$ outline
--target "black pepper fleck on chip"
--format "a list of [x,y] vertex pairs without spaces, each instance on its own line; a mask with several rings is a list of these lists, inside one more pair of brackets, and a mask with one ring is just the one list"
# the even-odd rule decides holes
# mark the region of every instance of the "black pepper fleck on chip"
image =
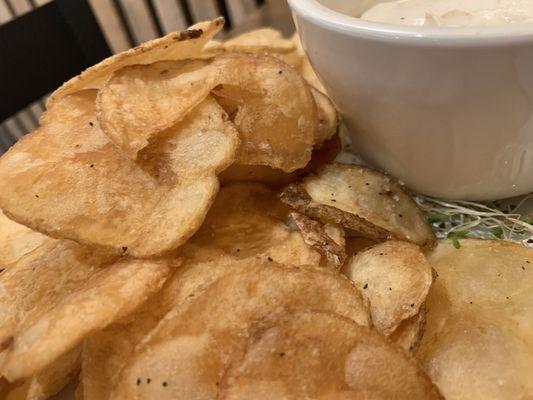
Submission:
[[267,259],[268,261],[272,262],[273,261],[272,257],[268,256]]
[[283,352],[282,352],[278,354],[280,355],[278,356],[282,357],[286,354]]
[[363,289],[367,289],[368,287],[368,283],[365,283],[364,287],[363,285]]
[[148,383],[146,384],[150,384],[151,380],[150,378],[147,378],[146,382]]
[[162,386],[165,387],[168,385],[167,382],[162,382]]
[[36,196],[34,197],[39,198],[39,195],[37,194],[34,195]]
[[91,127],[94,126],[93,122],[89,122],[89,124]]
[[128,249],[128,247],[126,246],[122,246],[122,249],[125,253]]
[[139,385],[141,384],[141,379],[139,378],[137,378],[136,384]]
[[383,256],[385,254],[382,252],[378,254],[381,256]]

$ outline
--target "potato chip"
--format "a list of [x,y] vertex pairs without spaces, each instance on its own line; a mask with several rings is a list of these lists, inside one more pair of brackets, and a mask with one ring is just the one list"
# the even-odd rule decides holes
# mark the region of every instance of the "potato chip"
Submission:
[[257,52],[265,52],[286,53],[291,52],[296,50],[296,45],[292,40],[283,38],[282,34],[277,30],[270,28],[262,28],[256,30],[250,31],[228,40],[223,43],[222,49],[226,51]]
[[304,242],[316,249],[325,256],[328,265],[335,269],[339,269],[343,264],[346,258],[344,243],[344,233],[338,227],[331,225],[325,225],[297,212],[293,212],[289,214],[290,220],[297,228],[301,232]]
[[326,95],[312,87],[310,88],[317,106],[318,125],[316,131],[317,135],[314,142],[320,144],[328,140],[337,133],[338,123],[338,117],[336,109],[331,100]]
[[135,348],[150,331],[155,328],[161,318],[172,309],[178,307],[187,300],[193,298],[198,289],[209,285],[217,279],[230,272],[240,270],[244,266],[249,265],[249,260],[237,260],[232,257],[221,255],[214,261],[187,260],[166,282],[162,289],[131,315],[90,336],[84,343],[82,372],[80,376],[81,384],[81,397],[85,400],[105,400],[110,399],[112,389],[117,385],[121,372],[129,363],[134,354]]
[[400,185],[381,173],[362,166],[334,163],[325,166],[319,170],[319,175],[306,177],[300,185],[294,184],[287,187],[281,194],[281,200],[300,212],[324,222],[333,222],[377,240],[382,241],[393,238],[412,242],[422,246],[429,246],[434,242],[435,236],[424,215],[411,198]]
[[51,95],[47,103],[47,109],[56,101],[67,95],[86,89],[98,89],[104,84],[114,71],[129,65],[140,64],[149,64],[164,60],[178,60],[197,57],[201,56],[203,46],[211,40],[222,28],[224,24],[224,18],[218,18],[211,21],[201,22],[181,32],[173,32],[163,37],[146,42],[136,47],[112,56],[89,68],[65,83]]
[[401,322],[417,314],[425,300],[432,282],[432,271],[430,265],[418,246],[407,242],[389,241],[375,246],[360,253],[349,261],[346,270],[346,274],[354,283],[365,298],[369,301],[373,324],[378,331],[388,336],[399,326]]
[[530,372],[533,368],[533,268],[533,250],[520,245],[503,241],[465,239],[460,241],[460,249],[456,248],[450,240],[441,241],[428,258],[437,273],[437,277],[427,299],[428,310],[426,331],[417,356],[428,373],[447,399],[512,399],[533,397],[533,383]]
[[182,255],[199,259],[216,259],[222,254],[227,254],[239,258],[256,257],[290,265],[319,265],[321,257],[319,253],[306,244],[300,233],[290,229],[284,222],[288,215],[288,208],[280,202],[275,193],[267,187],[260,184],[248,183],[239,183],[222,187],[201,228],[183,249]]
[[369,399],[440,399],[438,392],[412,359],[397,349],[372,330],[358,325],[351,320],[333,313],[312,311],[299,311],[288,313],[280,317],[259,322],[254,328],[244,355],[241,360],[233,364],[223,377],[218,399],[320,399],[324,398]]
[[47,399],[61,391],[77,374],[80,368],[80,361],[81,347],[79,346],[64,354],[44,369],[26,380],[22,385],[14,386],[7,397],[2,399],[11,400],[17,399],[24,400],[43,400]]
[[[452,313],[448,315],[446,324],[438,334],[429,336],[425,335],[417,355],[420,363],[447,400],[459,400],[474,399],[495,400],[528,399],[533,398],[533,381],[530,376],[533,366],[533,353],[531,343],[524,340],[513,331],[513,326],[507,321],[487,320],[475,311],[466,311],[459,313]],[[428,318],[428,326],[432,324],[431,317],[433,309],[429,309]]]
[[213,61],[195,60],[184,62],[163,62],[145,66],[141,65],[129,67],[117,71],[99,93],[98,104],[98,118],[103,130],[120,149],[132,158],[155,137],[184,118],[187,113],[204,99],[215,87],[219,97],[237,97],[232,100],[239,103],[237,112],[232,116],[242,141],[237,160],[240,164],[264,165],[290,172],[305,166],[310,159],[317,127],[316,106],[310,91],[301,76],[288,65],[270,56],[241,53],[228,53],[217,56]]
[[13,264],[25,255],[33,251],[53,239],[34,231],[9,219],[0,210],[0,272],[9,265]]
[[291,173],[286,173],[279,169],[272,168],[264,165],[245,165],[236,163],[230,166],[219,175],[220,180],[222,184],[234,182],[258,182],[266,184],[274,188],[278,189],[292,182],[299,180],[310,173],[315,171],[322,166],[333,161],[339,153],[341,149],[341,143],[338,135],[334,135],[331,139],[327,140],[318,147],[314,149],[310,161],[306,166]]
[[426,308],[423,304],[417,314],[402,321],[399,325],[389,337],[392,342],[398,345],[407,351],[416,352],[424,335],[426,322]]
[[299,65],[297,67],[299,71],[306,81],[314,88],[322,93],[326,94],[327,92],[325,88],[318,77],[311,64],[304,50],[298,34],[299,33],[295,33],[291,39],[296,47],[296,54],[300,61]]
[[133,361],[123,372],[121,380],[114,391],[114,398],[138,399],[143,398],[173,399],[216,398],[217,385],[224,370],[246,342],[247,328],[250,322],[276,313],[286,308],[315,308],[319,310],[330,310],[350,318],[363,325],[370,323],[367,308],[356,289],[340,275],[326,270],[309,267],[289,267],[258,259],[250,258],[241,261],[241,269],[224,275],[202,290],[191,300],[181,307],[169,312],[144,341]]
[[217,172],[233,162],[238,143],[238,134],[223,111],[213,99],[208,98],[180,123],[163,134],[139,155],[137,163],[124,156],[100,130],[94,116],[95,91],[85,91],[60,99],[43,117],[42,126],[34,133],[25,137],[0,159],[0,177],[3,187],[0,197],[0,205],[8,216],[32,228],[53,236],[72,239],[85,244],[95,245],[140,257],[162,254],[182,245],[200,226],[218,190]]
[[114,262],[117,257],[99,255],[72,242],[55,240],[50,245],[44,246],[20,259],[17,263],[0,274],[0,374],[11,381],[28,377],[42,370],[63,354],[78,345],[85,336],[127,314],[144,302],[149,295],[160,288],[170,271],[169,262],[124,260]]

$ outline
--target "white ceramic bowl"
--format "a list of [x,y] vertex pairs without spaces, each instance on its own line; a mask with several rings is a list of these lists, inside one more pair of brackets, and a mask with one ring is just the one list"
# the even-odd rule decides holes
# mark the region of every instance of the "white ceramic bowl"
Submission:
[[[369,22],[333,11],[314,0],[289,0],[296,26],[312,64],[343,115],[358,153],[370,163],[389,172],[419,192],[444,198],[484,200],[515,196],[533,191],[533,24],[518,24],[488,28],[430,28],[397,26]],[[343,4],[356,4],[361,12],[380,1],[364,0],[328,0]]]

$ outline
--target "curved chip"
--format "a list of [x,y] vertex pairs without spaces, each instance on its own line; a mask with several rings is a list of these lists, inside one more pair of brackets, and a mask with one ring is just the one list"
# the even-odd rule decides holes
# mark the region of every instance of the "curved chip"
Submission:
[[417,354],[421,364],[447,399],[508,399],[529,398],[533,396],[533,383],[530,372],[533,368],[533,266],[533,250],[517,244],[501,241],[463,239],[458,250],[450,240],[442,240],[427,257],[438,274],[426,300],[428,309],[426,330]]
[[341,149],[341,144],[339,135],[335,135],[327,140],[318,147],[313,150],[311,159],[306,166],[291,173],[287,173],[279,169],[272,168],[264,165],[246,165],[235,163],[230,166],[219,175],[220,180],[222,184],[234,182],[257,182],[266,184],[274,188],[278,189],[292,182],[299,180],[303,177],[315,171],[324,165],[333,161],[339,153]]
[[[533,382],[531,378],[531,372],[533,368],[533,353],[531,343],[518,336],[509,322],[486,319],[477,313],[477,309],[472,312],[451,313],[445,326],[435,335],[425,336],[417,353],[417,359],[435,384],[446,398],[451,400],[470,399],[503,400],[528,399],[533,397]],[[432,324],[431,319],[432,308],[428,314],[428,327]]]
[[0,374],[11,381],[28,377],[46,367],[63,354],[78,345],[86,335],[129,313],[145,301],[148,296],[160,288],[170,271],[168,262],[124,260],[115,262],[116,257],[99,255],[72,242],[54,240],[53,242],[27,255],[0,275]]
[[54,102],[67,95],[86,89],[98,89],[104,84],[114,71],[126,66],[136,64],[149,64],[164,60],[177,60],[198,57],[202,55],[202,49],[222,28],[224,24],[224,18],[218,18],[211,21],[200,22],[184,31],[171,33],[163,37],[146,42],[136,47],[112,56],[89,68],[65,83],[51,95],[47,103],[47,108],[51,107]]
[[315,143],[320,144],[328,140],[337,133],[338,125],[338,115],[335,107],[330,99],[323,93],[311,86],[311,91],[313,95],[317,108],[318,124],[316,132],[317,134],[315,139]]
[[406,240],[422,246],[429,246],[435,242],[435,236],[424,215],[411,198],[397,182],[378,172],[362,166],[332,163],[319,170],[318,175],[310,176],[304,179],[302,183],[290,185],[282,192],[281,199],[299,212],[306,214],[313,218],[328,222],[338,223],[346,228],[354,230],[379,241],[390,239]]
[[425,331],[426,319],[426,308],[424,304],[422,306],[417,314],[402,321],[399,325],[389,337],[392,342],[398,345],[408,352],[416,352],[419,347]]
[[[76,376],[80,370],[81,346],[78,346],[61,356],[51,364],[45,368],[29,378],[20,385],[14,384],[7,397],[0,397],[6,400],[46,400],[58,393],[70,383]],[[0,395],[2,394],[0,389]]]
[[267,52],[288,53],[296,50],[296,44],[290,39],[285,39],[279,31],[271,28],[262,28],[247,32],[226,41],[222,45],[222,49],[226,51],[257,52]]
[[315,103],[309,89],[301,77],[288,65],[270,56],[244,53],[226,53],[210,61],[194,60],[187,62],[163,62],[150,65],[128,67],[116,72],[99,93],[98,104],[98,118],[104,132],[124,153],[133,158],[155,137],[184,118],[188,111],[198,104],[215,88],[219,97],[231,97],[239,103],[235,114],[232,118],[239,132],[242,141],[237,160],[241,164],[266,165],[288,172],[304,167],[311,157],[317,123]]
[[304,240],[308,245],[316,249],[326,257],[327,265],[335,269],[340,269],[346,258],[344,235],[343,229],[332,225],[325,225],[297,212],[290,212],[289,219],[297,228],[301,233]]
[[292,231],[284,222],[288,215],[288,208],[277,198],[276,193],[264,185],[251,183],[238,183],[223,187],[220,191],[203,224],[199,231],[195,234],[184,248],[181,255],[201,259],[216,259],[222,254],[227,254],[239,258],[256,257],[289,265],[319,265],[321,257],[319,253],[306,244],[299,232]]
[[416,245],[404,242],[389,241],[375,246],[356,255],[348,262],[345,272],[349,279],[353,281],[364,297],[369,301],[373,324],[378,331],[388,336],[399,326],[401,322],[417,314],[424,302],[432,283],[432,272],[431,267],[424,255]]
[[94,114],[95,91],[85,91],[60,99],[43,117],[41,126],[36,132],[23,138],[0,159],[0,179],[4,188],[0,194],[0,205],[10,218],[52,236],[72,239],[82,243],[99,246],[140,257],[162,254],[183,244],[200,226],[218,190],[217,173],[233,162],[238,143],[238,134],[224,112],[213,99],[208,98],[191,112],[181,123],[169,129],[140,154],[137,163],[124,156],[100,130]]
[[[350,318],[363,325],[369,325],[368,311],[356,289],[340,275],[311,267],[288,267],[256,259],[246,259],[248,265],[242,265],[240,271],[234,271],[221,277],[201,291],[190,301],[180,308],[170,311],[144,341],[133,361],[124,371],[121,379],[114,392],[115,398],[140,399],[144,398],[175,399],[215,398],[219,381],[224,370],[245,344],[249,323],[288,308],[310,308],[333,311]],[[147,383],[148,377],[153,384]]]
[[162,289],[131,315],[92,335],[84,343],[82,362],[82,370],[80,375],[81,387],[81,397],[85,400],[111,400],[111,391],[118,383],[122,370],[129,365],[135,353],[135,348],[149,332],[153,330],[164,315],[194,296],[197,290],[212,283],[225,274],[238,270],[244,265],[249,265],[249,260],[239,260],[226,256],[220,256],[214,261],[187,260],[165,283]]
[[372,330],[358,325],[351,320],[333,313],[312,311],[295,311],[257,323],[250,338],[243,357],[232,365],[223,377],[218,398],[231,400],[246,399],[340,399],[440,399],[438,392],[412,359]]
[[7,218],[0,210],[0,272],[17,261],[25,255],[33,251],[53,239],[51,239],[40,233],[34,231]]

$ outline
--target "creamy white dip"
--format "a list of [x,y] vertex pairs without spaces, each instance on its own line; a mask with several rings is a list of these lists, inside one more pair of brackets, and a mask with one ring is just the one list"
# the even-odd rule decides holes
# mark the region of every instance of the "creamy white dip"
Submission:
[[533,0],[397,0],[378,4],[363,13],[362,19],[370,21],[400,25],[439,27],[464,27],[497,26],[520,22],[533,22]]

